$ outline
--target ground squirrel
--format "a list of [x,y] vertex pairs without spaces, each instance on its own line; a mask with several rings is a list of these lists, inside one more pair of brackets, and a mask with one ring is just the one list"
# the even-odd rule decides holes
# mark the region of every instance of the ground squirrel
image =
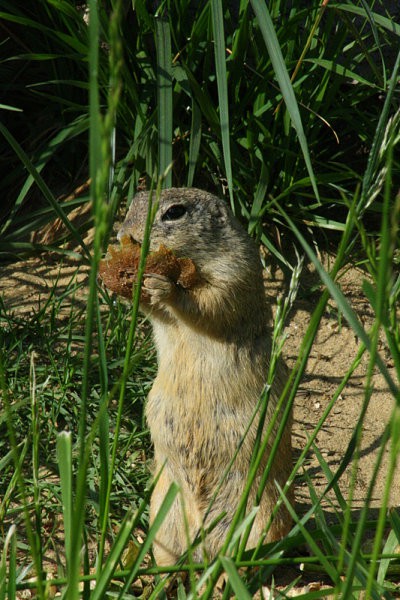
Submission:
[[[245,484],[257,428],[257,418],[247,434],[229,473],[223,482],[211,507],[210,502],[228,465],[242,440],[265,385],[270,354],[270,313],[264,290],[262,270],[258,248],[222,200],[204,191],[184,188],[162,191],[151,232],[150,249],[155,251],[163,244],[179,257],[192,258],[199,275],[199,282],[190,289],[184,289],[164,276],[146,273],[143,280],[144,298],[140,307],[151,319],[158,356],[158,372],[148,398],[146,413],[155,452],[155,473],[162,471],[151,498],[150,516],[153,520],[171,483],[176,482],[181,490],[157,535],[154,551],[157,564],[173,564],[188,547],[188,533],[191,540],[220,515],[224,515],[193,554],[201,562],[205,551],[211,559],[221,547]],[[247,546],[254,547],[270,517],[279,495],[275,481],[283,488],[291,469],[291,434],[289,423],[280,442],[275,463],[260,503]],[[142,243],[148,206],[148,192],[140,192],[134,199],[118,235],[120,239],[127,235]],[[267,540],[274,540],[283,536],[291,526],[286,508],[281,508],[269,529]],[[279,376],[269,402],[268,413],[273,411],[282,386]],[[247,504],[253,503],[259,476]]]

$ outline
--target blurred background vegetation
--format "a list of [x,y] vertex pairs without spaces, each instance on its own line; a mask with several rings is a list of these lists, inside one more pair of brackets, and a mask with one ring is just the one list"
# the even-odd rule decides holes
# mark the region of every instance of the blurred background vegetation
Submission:
[[[301,2],[278,0],[267,3],[287,70],[292,80],[320,199],[316,199],[304,157],[264,41],[259,21],[250,2],[227,2],[222,5],[227,97],[224,105],[219,94],[215,58],[213,2],[137,2],[123,1],[120,28],[122,90],[117,108],[112,149],[114,163],[110,184],[116,208],[123,197],[130,199],[139,182],[148,181],[157,174],[162,143],[172,147],[173,166],[171,184],[178,186],[193,185],[230,197],[237,214],[250,222],[250,228],[262,236],[262,227],[277,223],[281,232],[284,228],[275,201],[300,225],[314,231],[341,231],[356,190],[362,182],[395,62],[400,31],[399,5],[381,0],[340,3],[316,0]],[[89,42],[87,5],[71,0],[37,0],[33,3],[0,0],[0,17],[2,57],[0,65],[2,131],[0,157],[1,178],[0,251],[6,254],[32,250],[30,233],[54,218],[54,206],[88,179],[88,130],[89,126],[88,73]],[[112,77],[110,70],[110,22],[114,1],[99,2],[100,40],[98,75],[101,107],[105,108]],[[376,232],[381,204],[379,197],[365,203],[363,213],[369,228]],[[70,197],[61,206],[66,213],[88,200],[87,192],[78,197]],[[37,186],[36,173],[44,179],[51,199]],[[391,113],[399,106],[399,89],[392,96]],[[228,126],[230,155],[222,137]],[[162,51],[166,49],[171,58],[163,68]],[[396,178],[399,164],[396,156],[393,171]],[[160,133],[168,136],[159,145]]]

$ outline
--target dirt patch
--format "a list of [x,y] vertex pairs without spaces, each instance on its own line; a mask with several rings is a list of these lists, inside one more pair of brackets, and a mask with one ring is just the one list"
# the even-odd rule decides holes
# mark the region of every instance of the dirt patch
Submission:
[[0,275],[0,294],[8,311],[22,317],[35,314],[44,309],[52,299],[60,299],[60,317],[69,314],[70,306],[83,307],[87,296],[87,286],[89,267],[72,258],[65,257],[61,260],[55,256],[43,256],[1,266]]
[[[301,384],[303,394],[298,394],[295,407],[294,445],[301,451],[302,442],[308,431],[313,430],[333,397],[360,349],[360,342],[354,332],[338,314],[334,303],[330,302],[323,318],[310,355],[304,379]],[[365,352],[358,366],[337,398],[331,411],[317,437],[317,447],[334,474],[340,467],[365,403],[367,370],[369,366],[369,354]],[[384,432],[394,408],[394,399],[383,376],[375,369],[372,381],[373,390],[363,423],[359,449],[359,457],[352,500],[355,521],[357,521],[357,512],[364,504]],[[362,282],[366,275],[359,269],[351,267],[340,279],[340,286],[367,331],[372,327],[373,315],[362,291]],[[307,328],[313,303],[305,300],[297,300],[288,329],[287,358],[290,367],[297,357],[297,350]],[[382,463],[371,498],[371,508],[376,509],[380,507],[387,475],[388,460],[390,449],[386,447]],[[326,481],[316,456],[312,454],[308,469],[308,473],[317,489],[321,490],[325,485]],[[341,476],[339,486],[344,497],[348,501],[352,478],[353,462]],[[400,495],[400,470],[392,483],[389,502],[391,506],[398,506]],[[392,378],[397,377],[389,356],[385,359],[386,349],[382,339],[379,350]],[[307,503],[308,492],[299,487],[298,500]],[[338,504],[332,492],[327,496],[338,509]]]

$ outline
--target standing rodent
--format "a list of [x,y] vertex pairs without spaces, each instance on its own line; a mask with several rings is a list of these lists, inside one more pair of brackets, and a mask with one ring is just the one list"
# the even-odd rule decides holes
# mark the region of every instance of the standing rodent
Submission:
[[[195,189],[170,189],[162,192],[151,232],[150,250],[157,250],[162,243],[179,257],[192,258],[199,275],[199,282],[190,289],[184,289],[164,276],[146,273],[143,280],[144,296],[141,307],[151,320],[158,356],[158,372],[148,399],[146,414],[155,450],[155,474],[161,473],[151,498],[150,517],[152,522],[172,482],[179,484],[180,492],[157,534],[154,552],[157,563],[163,565],[175,563],[202,528],[206,529],[220,514],[225,514],[194,552],[195,560],[203,561],[204,551],[211,559],[222,546],[247,478],[258,422],[257,416],[245,437],[246,430],[265,386],[270,354],[270,311],[266,300],[258,248],[231,213],[223,201],[207,192]],[[279,495],[275,481],[283,488],[291,471],[291,423],[287,424],[246,546],[254,548],[268,522]],[[135,197],[117,237],[129,236],[141,244],[143,240],[148,204],[148,192],[141,192]],[[290,518],[283,505],[271,523],[266,541],[278,539],[290,530]],[[278,372],[269,401],[266,427],[281,392],[283,375]],[[252,507],[262,471],[261,467],[248,501],[248,506]],[[241,447],[227,476],[221,480],[240,443]],[[221,481],[220,488],[211,507],[209,505]],[[263,465],[269,459],[267,450]]]

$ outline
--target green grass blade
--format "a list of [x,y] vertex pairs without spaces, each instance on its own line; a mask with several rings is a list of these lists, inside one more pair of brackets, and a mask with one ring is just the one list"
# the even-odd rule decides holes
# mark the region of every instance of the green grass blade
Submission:
[[168,490],[149,530],[146,538],[141,547],[131,572],[125,583],[124,587],[120,594],[119,598],[124,598],[124,595],[127,591],[134,580],[142,562],[146,554],[149,550],[155,539],[157,532],[164,521],[168,517],[168,513],[179,492],[179,487],[173,482]]
[[[378,50],[382,66],[382,79],[383,87],[386,88],[386,74],[385,61],[381,46],[379,39],[378,31],[377,26],[374,20],[372,10],[368,4],[365,0],[361,0],[361,3],[364,8],[366,14],[370,24],[372,33],[374,38],[375,44]],[[370,64],[374,71],[378,71],[377,70],[372,59],[371,59]]]
[[7,578],[7,536],[2,550],[0,562],[0,600],[6,600],[6,596],[7,584],[6,586]]
[[72,445],[70,432],[61,432],[57,438],[57,459],[60,476],[61,496],[63,509],[64,531],[64,539],[67,567],[67,574],[69,573],[71,562],[71,551],[72,529],[73,526],[72,521]]
[[363,208],[369,202],[369,194],[371,186],[379,161],[379,154],[381,150],[382,141],[384,137],[389,118],[395,92],[397,86],[398,74],[400,66],[400,52],[399,50],[393,70],[384,104],[376,130],[375,136],[373,141],[368,159],[368,164],[363,179],[360,207]]
[[189,66],[183,63],[183,67],[184,69],[195,99],[208,122],[210,127],[216,132],[220,132],[220,122],[216,108],[212,102],[212,98],[207,93],[199,84],[191,71]]
[[347,505],[346,501],[343,496],[339,486],[336,480],[334,479],[333,474],[328,464],[323,457],[317,446],[314,443],[312,447],[322,471],[324,473],[325,477],[328,482],[329,486],[334,492],[341,511],[344,513],[346,509]]
[[17,580],[16,563],[16,526],[12,524],[5,537],[2,550],[0,562],[0,600],[15,600],[16,596],[16,584]]
[[89,389],[90,385],[89,380],[92,369],[93,332],[95,323],[95,318],[99,310],[97,291],[97,271],[102,249],[103,240],[107,228],[106,224],[107,206],[105,202],[105,198],[108,187],[110,148],[100,111],[99,92],[99,19],[98,8],[96,0],[90,0],[89,5],[90,18],[89,23],[89,109],[90,121],[89,144],[89,162],[91,181],[90,193],[93,204],[93,211],[95,222],[95,232],[91,262],[84,337],[85,343],[83,358],[83,363],[79,421],[78,430],[79,457],[76,481],[76,491],[72,514],[71,558],[67,594],[68,600],[77,600],[79,592],[79,580],[81,568],[81,548],[83,541],[85,515],[82,509],[85,503],[87,480],[88,453],[90,445],[87,435],[87,417]]
[[15,107],[3,104],[0,103],[0,109],[5,110],[7,110],[15,112],[23,112],[22,109]]
[[132,531],[137,524],[138,518],[143,511],[145,505],[143,505],[136,514],[129,512],[125,517],[120,527],[116,538],[113,543],[104,565],[102,566],[100,576],[97,580],[95,588],[90,596],[90,600],[99,600],[105,597],[111,579],[120,565],[121,557],[125,549]]
[[89,140],[89,168],[92,179],[91,188],[92,199],[95,200],[99,191],[97,187],[101,172],[102,166],[102,130],[103,126],[101,118],[99,96],[99,84],[98,80],[99,74],[99,22],[98,9],[94,0],[89,1],[90,20],[89,23],[89,37],[90,41],[89,50],[89,115],[90,119]]
[[394,508],[392,508],[389,513],[390,521],[398,541],[398,544],[400,544],[400,513],[398,509]]
[[266,3],[262,0],[251,0],[251,4],[257,19],[274,71],[293,125],[297,133],[303,155],[315,196],[319,201],[319,194],[308,148],[307,140],[305,135],[297,101],[293,89],[275,30]]
[[[112,471],[110,471],[110,419],[108,411],[109,393],[107,362],[105,343],[100,311],[97,311],[97,326],[98,344],[100,387],[101,391],[98,420],[99,430],[100,475],[99,496],[99,521],[101,525],[101,536],[99,545],[98,560],[99,567],[101,567],[103,558],[104,547],[106,542],[106,536],[108,520],[108,515],[111,487]],[[115,432],[117,436],[119,432]]]
[[[398,547],[399,541],[394,530],[391,530],[389,534],[382,550],[382,554],[387,555],[389,554],[396,555],[396,550]],[[389,558],[382,558],[380,561],[379,567],[376,578],[378,583],[383,586],[385,582],[385,580],[390,564],[393,561]]]
[[[393,19],[388,18],[378,13],[369,11],[369,17],[373,19],[374,23],[399,36],[400,36],[400,25]],[[346,4],[342,3],[338,4],[333,3],[329,4],[329,8],[336,10],[348,12],[356,15],[364,17],[366,16],[366,12],[363,7],[352,4]]]
[[[62,131],[57,134],[52,138],[43,151],[41,151],[37,158],[33,161],[37,172],[40,173],[62,144],[87,130],[88,126],[88,119],[84,118],[77,118],[71,125],[64,127]],[[25,201],[28,193],[35,180],[32,175],[28,175],[16,198],[13,206],[6,221],[0,227],[0,235],[4,235],[12,224],[18,212]],[[52,208],[52,202],[49,207]],[[32,227],[28,230],[31,231]]]
[[264,161],[261,166],[260,176],[254,197],[249,218],[248,231],[251,236],[254,233],[260,224],[260,218],[262,214],[262,210],[265,196],[267,192],[268,186],[268,170]]
[[201,141],[201,113],[198,105],[195,99],[192,99],[192,118],[191,123],[188,166],[187,187],[192,187],[196,167],[199,156],[199,153]]
[[312,64],[316,65],[328,71],[336,74],[348,80],[353,80],[359,83],[377,90],[380,89],[379,86],[369,81],[356,72],[351,70],[345,66],[341,65],[334,61],[320,58],[315,58],[313,59],[305,59],[304,62],[308,62]]
[[[10,501],[17,493],[22,466],[25,460],[30,443],[31,442],[27,438],[23,444],[18,457],[18,466],[14,468],[13,474],[1,500],[0,507],[0,522],[3,522]],[[14,449],[12,448],[7,454],[1,462],[0,467],[0,471],[10,462],[15,461],[16,454]],[[1,421],[6,421],[6,418],[2,417]],[[17,449],[19,452],[19,447]]]
[[16,587],[18,573],[17,572],[17,539],[16,532],[11,528],[8,535],[11,535],[9,557],[8,575],[8,579],[7,600],[15,600],[17,597],[17,585]]
[[327,558],[322,550],[314,539],[312,533],[307,530],[303,523],[303,519],[299,519],[290,503],[289,503],[283,495],[283,499],[288,510],[293,520],[303,535],[306,542],[310,547],[313,553],[319,560],[321,564],[333,583],[337,584],[340,579],[340,573],[338,573],[335,566],[332,561]]
[[60,205],[56,200],[38,171],[17,141],[2,123],[0,123],[0,131],[6,139],[28,171],[33,178],[38,187],[57,215],[79,243],[87,256],[89,256],[89,252],[79,232],[75,227],[68,219]]
[[172,173],[170,169],[172,164],[173,111],[172,104],[172,67],[171,38],[169,21],[159,16],[156,19],[156,40],[157,62],[157,87],[158,109],[158,122],[159,176],[165,175],[164,183],[163,187],[170,188],[172,185]]
[[[380,470],[386,445],[389,437],[388,428],[386,428],[381,438],[381,444],[378,451],[378,455],[375,462],[366,493],[363,500],[363,504],[358,518],[357,525],[352,545],[351,551],[344,553],[344,559],[346,559],[346,578],[342,586],[343,597],[347,597],[353,585],[354,575],[363,582],[364,588],[367,581],[368,575],[361,563],[361,556],[360,554],[362,542],[365,536],[367,522],[370,504],[379,469]],[[374,592],[370,595],[378,600],[380,596]]]
[[[131,320],[129,329],[125,355],[123,365],[123,369],[120,381],[118,406],[111,455],[111,459],[109,467],[109,473],[112,474],[115,468],[117,458],[118,446],[118,441],[120,430],[127,382],[131,371],[131,366],[130,359],[135,339],[138,319],[140,295],[142,278],[144,273],[146,256],[148,252],[151,226],[155,213],[157,202],[153,205],[152,193],[152,189],[149,194],[149,201],[144,234],[136,284],[133,289],[131,316]],[[101,576],[102,564],[102,560],[105,543],[111,493],[112,477],[109,475],[107,488],[101,493],[105,495],[102,500],[103,504],[101,523],[101,538],[99,551],[98,576]],[[160,179],[157,194],[160,193],[162,184]]]
[[214,37],[214,44],[215,64],[217,81],[220,125],[224,162],[231,206],[234,213],[235,211],[235,205],[233,195],[233,185],[231,155],[228,93],[226,63],[226,48],[224,30],[224,21],[221,0],[211,0],[212,22]]
[[33,496],[35,520],[36,548],[38,555],[38,560],[42,571],[43,567],[42,525],[42,513],[41,498],[39,480],[39,455],[40,433],[39,410],[39,406],[36,389],[35,354],[32,352],[30,359],[30,387],[31,409],[31,424],[32,446],[32,470]]
[[87,46],[78,39],[76,35],[69,35],[59,30],[48,27],[42,23],[38,22],[33,19],[4,12],[5,11],[0,11],[0,18],[13,23],[17,23],[27,28],[27,29],[32,28],[40,31],[42,35],[46,36],[47,35],[53,39],[56,39],[66,45],[65,52],[71,49],[75,50],[82,55],[86,55],[87,50]]
[[2,346],[0,346],[0,389],[2,393],[2,398],[7,426],[7,431],[10,445],[13,452],[13,462],[14,462],[16,486],[20,495],[26,533],[32,554],[32,558],[37,574],[37,593],[39,598],[44,598],[44,587],[40,548],[40,544],[41,540],[37,538],[37,535],[33,528],[31,521],[31,517],[28,505],[28,499],[26,489],[26,483],[23,474],[23,466],[21,458],[27,449],[27,444],[23,445],[22,454],[19,453],[19,448],[16,439],[16,433],[14,425],[14,412],[12,409],[10,391],[7,385],[5,370],[5,363]]
[[237,598],[244,600],[251,600],[252,597],[246,588],[237,570],[233,561],[229,557],[220,556],[220,561],[228,577],[228,580]]
[[[384,199],[384,205],[382,211],[382,217],[380,243],[375,301],[375,321],[373,331],[375,332],[376,346],[378,345],[380,326],[384,324],[389,311],[389,292],[393,275],[393,263],[396,241],[397,223],[393,240],[390,221],[391,201],[393,190],[392,174],[393,168],[393,138],[390,138],[386,163],[386,169]],[[394,397],[397,402],[392,414],[390,430],[391,446],[385,486],[383,492],[376,531],[372,556],[366,590],[367,597],[372,591],[379,554],[381,550],[383,536],[386,523],[386,517],[392,485],[395,474],[397,461],[400,448],[400,394]]]

